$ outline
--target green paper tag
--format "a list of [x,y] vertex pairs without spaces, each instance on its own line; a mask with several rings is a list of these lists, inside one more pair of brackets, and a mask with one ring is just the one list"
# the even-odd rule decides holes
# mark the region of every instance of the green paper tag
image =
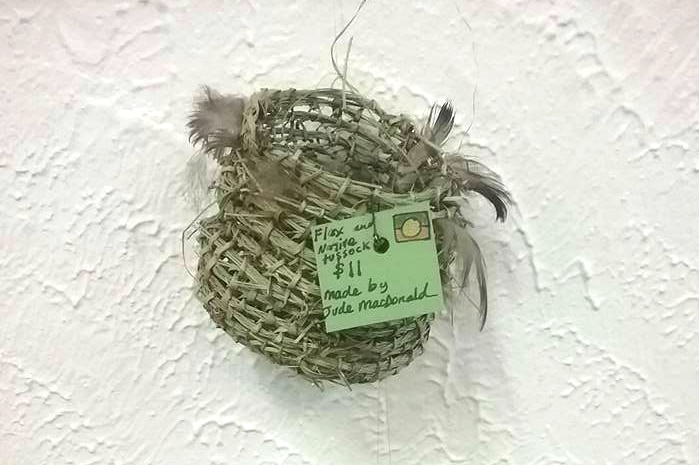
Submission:
[[[341,220],[314,227],[312,234],[327,332],[441,311],[444,306],[434,235],[430,216],[429,201]],[[374,220],[377,236],[387,239],[383,244],[387,249],[382,253],[374,249]]]

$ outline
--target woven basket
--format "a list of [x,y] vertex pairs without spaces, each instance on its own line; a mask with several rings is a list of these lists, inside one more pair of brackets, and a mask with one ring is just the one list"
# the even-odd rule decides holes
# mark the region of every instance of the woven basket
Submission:
[[[468,222],[461,215],[469,190],[482,194],[495,205],[498,217],[504,218],[507,195],[495,176],[481,165],[457,155],[446,156],[433,146],[409,117],[388,115],[375,102],[355,93],[332,89],[298,90],[263,90],[242,101],[207,91],[191,119],[192,138],[215,156],[220,165],[220,174],[214,185],[219,212],[199,222],[198,296],[214,322],[238,342],[263,355],[276,364],[288,367],[317,384],[325,380],[345,384],[373,382],[394,374],[423,353],[434,315],[425,315],[329,333],[325,331],[315,257],[309,235],[312,226],[365,213],[371,208],[384,209],[424,200],[431,203],[442,280],[446,293],[463,287],[473,269],[479,288],[483,320],[487,309],[484,263],[477,246],[467,233]],[[421,142],[433,153],[416,169],[406,162],[406,155]],[[229,112],[223,123],[237,127],[212,128],[216,124],[203,124],[207,111]]]

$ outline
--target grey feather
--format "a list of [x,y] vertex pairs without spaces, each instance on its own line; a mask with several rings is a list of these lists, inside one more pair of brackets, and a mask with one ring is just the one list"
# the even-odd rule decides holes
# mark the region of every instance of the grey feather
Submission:
[[482,196],[492,204],[496,211],[496,216],[498,220],[503,221],[506,219],[508,206],[511,202],[510,194],[507,191],[497,175],[480,163],[463,157],[459,155],[449,155],[444,158],[452,174],[452,179],[458,182],[461,189],[466,192],[475,192]]
[[453,128],[455,115],[453,106],[451,102],[447,101],[440,107],[435,119],[433,116],[437,107],[433,105],[430,115],[428,127],[430,131],[429,138],[432,143],[437,146],[441,146],[444,142]]
[[468,289],[472,274],[474,271],[479,294],[477,309],[479,313],[481,331],[486,323],[488,311],[487,276],[484,258],[477,243],[468,233],[466,229],[450,218],[436,219],[435,224],[441,233],[442,241],[442,266],[455,266],[454,276],[460,276],[455,283],[456,297],[460,296]]
[[407,157],[410,166],[414,171],[418,168],[431,157],[439,155],[439,148],[445,141],[453,127],[455,114],[452,103],[448,101],[440,106],[438,111],[436,104],[431,107],[427,122],[421,132],[422,139],[408,152]]
[[204,87],[202,95],[195,102],[195,108],[189,119],[188,126],[190,130],[190,140],[194,145],[201,144],[206,152],[211,153],[218,161],[228,149],[237,149],[240,145],[240,137],[243,113],[245,105],[245,98],[231,95],[222,95],[208,87]]
[[250,173],[262,196],[271,199],[278,196],[285,196],[289,198],[293,198],[295,193],[298,193],[301,189],[298,178],[286,171],[278,160],[263,160],[248,167]]

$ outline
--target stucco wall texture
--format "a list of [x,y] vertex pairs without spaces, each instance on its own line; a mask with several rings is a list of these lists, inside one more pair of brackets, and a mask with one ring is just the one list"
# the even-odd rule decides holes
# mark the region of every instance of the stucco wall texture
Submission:
[[[516,199],[508,223],[496,225],[486,204],[477,201],[477,230],[489,264],[492,312],[484,332],[476,331],[476,314],[467,302],[436,322],[424,357],[387,382],[348,389],[331,385],[323,392],[238,346],[214,326],[192,294],[193,283],[182,264],[179,235],[199,210],[185,168],[192,155],[185,126],[195,90],[204,82],[223,91],[249,94],[261,87],[312,87],[333,82],[329,44],[357,7],[357,1],[194,2],[12,1],[0,2],[0,212],[0,464],[5,465],[70,464],[243,464],[326,465],[331,464],[664,465],[699,464],[699,201],[699,7],[696,0],[532,1],[483,0],[451,2],[370,0],[349,32],[354,37],[349,66],[350,81],[389,110],[424,117],[432,101],[450,96],[460,112],[451,145],[497,169]],[[467,134],[476,84],[475,121]],[[341,57],[349,39],[340,40]]]

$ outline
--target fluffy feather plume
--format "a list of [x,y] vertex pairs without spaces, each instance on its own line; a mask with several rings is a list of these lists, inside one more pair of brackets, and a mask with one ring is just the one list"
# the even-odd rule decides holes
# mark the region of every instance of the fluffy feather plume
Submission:
[[240,138],[243,112],[245,104],[245,98],[228,95],[222,95],[208,87],[204,87],[202,95],[195,102],[195,109],[191,115],[188,124],[190,131],[190,140],[194,145],[201,144],[206,152],[212,154],[215,159],[219,160],[225,153],[227,149],[237,149],[240,145]]

